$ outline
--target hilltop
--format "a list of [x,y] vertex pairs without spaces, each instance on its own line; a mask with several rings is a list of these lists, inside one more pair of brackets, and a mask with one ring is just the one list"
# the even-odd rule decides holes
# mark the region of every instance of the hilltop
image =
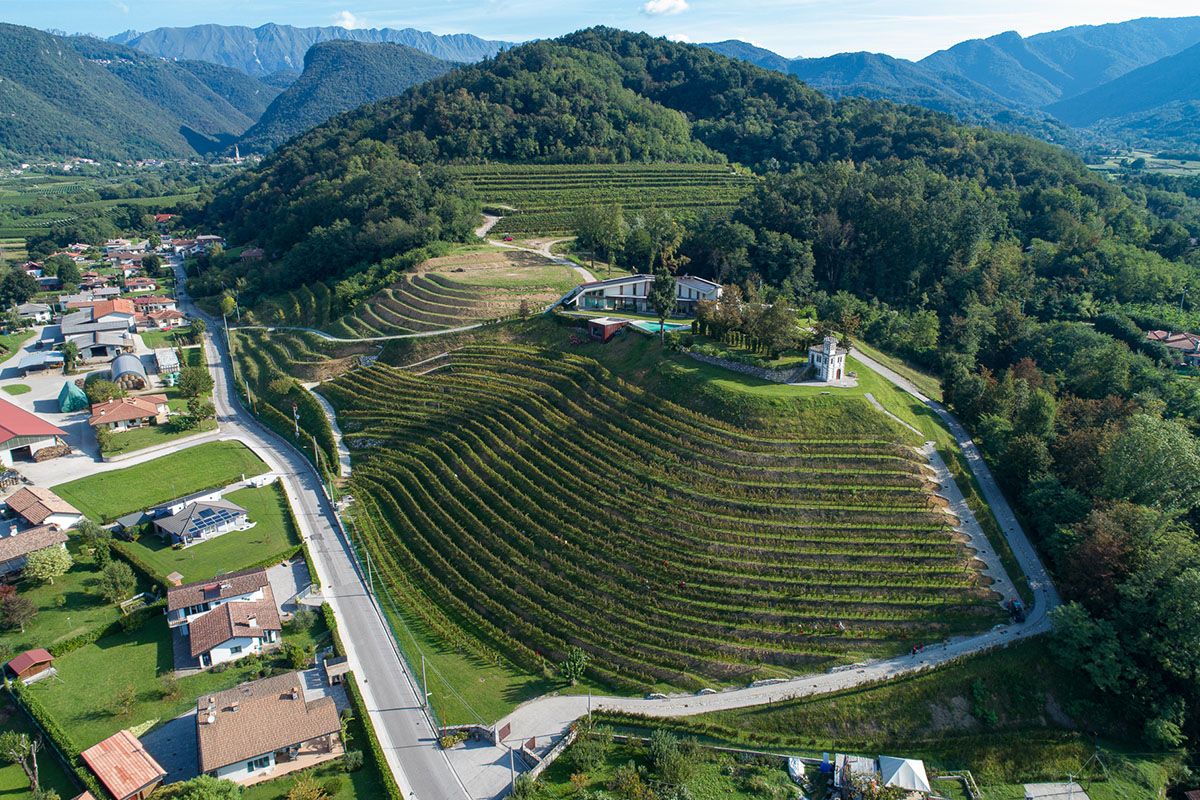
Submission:
[[242,152],[269,150],[298,134],[323,122],[336,114],[400,93],[411,86],[431,79],[451,70],[453,64],[404,45],[363,43],[351,41],[329,41],[316,44],[305,54],[303,72],[293,85],[277,96],[258,121],[241,139]]

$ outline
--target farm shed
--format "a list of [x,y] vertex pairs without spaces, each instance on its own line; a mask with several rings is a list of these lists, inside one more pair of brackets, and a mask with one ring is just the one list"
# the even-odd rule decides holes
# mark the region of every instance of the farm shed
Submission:
[[7,669],[10,675],[17,680],[26,681],[51,668],[54,658],[46,649],[36,648],[21,653],[8,662]]
[[15,458],[34,458],[39,451],[61,445],[66,436],[64,431],[12,403],[0,399],[0,464],[6,467],[12,467]]
[[588,330],[590,338],[602,343],[606,343],[629,324],[629,320],[605,317],[601,317],[588,320]]
[[126,390],[132,390],[145,389],[147,382],[147,378],[145,368],[140,358],[135,354],[125,353],[118,356],[113,360],[110,368],[112,381]]
[[45,351],[28,354],[22,357],[18,364],[18,369],[24,376],[32,372],[40,372],[53,369],[61,369],[64,365],[64,355],[58,352]]
[[79,754],[116,800],[142,800],[150,795],[161,782],[167,773],[145,749],[137,738],[127,730],[122,730]]
[[158,373],[163,374],[171,373],[180,371],[180,363],[176,351],[172,348],[155,348],[154,355]]

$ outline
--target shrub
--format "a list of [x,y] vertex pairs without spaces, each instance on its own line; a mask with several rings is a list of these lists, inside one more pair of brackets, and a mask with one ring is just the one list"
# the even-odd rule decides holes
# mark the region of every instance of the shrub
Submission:
[[362,750],[349,750],[344,753],[342,761],[343,769],[347,772],[352,772],[362,768],[364,761],[364,756]]
[[334,775],[322,782],[321,787],[328,796],[333,797],[340,793],[345,784],[344,779],[340,776]]

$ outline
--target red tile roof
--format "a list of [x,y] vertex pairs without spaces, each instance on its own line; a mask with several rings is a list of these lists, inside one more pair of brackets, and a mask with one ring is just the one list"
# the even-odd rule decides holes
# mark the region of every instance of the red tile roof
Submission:
[[47,488],[31,486],[21,488],[7,498],[6,503],[10,509],[34,525],[39,525],[52,515],[56,513],[82,515],[76,508]]
[[236,573],[227,574],[203,581],[196,582],[169,589],[167,594],[168,602],[168,612],[200,603],[251,593],[269,585],[266,570],[261,567]]
[[126,730],[122,730],[81,753],[83,759],[109,791],[119,800],[123,800],[161,780],[167,773],[147,752],[136,737]]
[[168,403],[167,395],[159,394],[119,398],[92,405],[89,425],[94,426],[103,423],[108,423],[141,419],[148,417],[155,417],[159,414],[158,405]]
[[[268,630],[281,631],[281,621],[273,594],[269,585],[263,588],[264,596],[260,601],[243,602],[235,601],[226,603],[189,622],[189,634],[191,654],[194,658],[234,638],[263,638]],[[250,626],[251,618],[255,624]]]
[[97,320],[110,314],[117,313],[123,313],[133,315],[136,310],[133,302],[127,299],[118,298],[110,300],[93,302],[91,306],[93,310],[93,320]]
[[16,437],[47,437],[51,436],[66,437],[64,431],[14,404],[4,400],[0,400],[0,445]]
[[39,664],[45,664],[49,665],[53,660],[53,656],[46,650],[41,648],[37,648],[23,652],[9,661],[7,665],[14,675],[21,675],[31,668]]
[[66,543],[68,539],[67,535],[55,524],[34,527],[0,538],[0,564],[40,550]]
[[177,301],[169,297],[161,296],[142,296],[133,299],[133,303],[138,306],[166,304],[172,304]]

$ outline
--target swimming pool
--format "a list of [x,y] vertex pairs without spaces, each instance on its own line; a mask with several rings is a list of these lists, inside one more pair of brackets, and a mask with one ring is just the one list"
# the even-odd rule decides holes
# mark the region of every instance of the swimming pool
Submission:
[[[660,323],[642,320],[632,320],[630,325],[645,333],[649,333],[656,334],[660,332]],[[692,327],[690,323],[681,323],[665,322],[662,325],[666,332],[690,331]]]

